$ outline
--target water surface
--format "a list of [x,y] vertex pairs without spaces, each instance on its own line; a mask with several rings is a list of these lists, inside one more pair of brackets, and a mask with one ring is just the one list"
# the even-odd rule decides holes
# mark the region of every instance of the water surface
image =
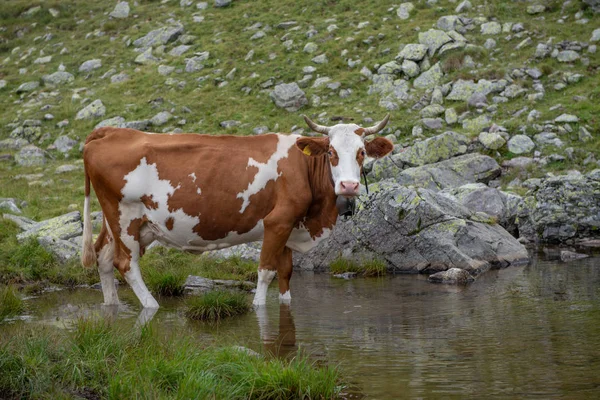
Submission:
[[[215,325],[188,321],[183,316],[183,299],[159,299],[161,308],[151,322],[157,329],[188,335],[207,343],[242,345],[263,353],[292,358],[300,348],[317,361],[339,366],[342,375],[350,385],[347,391],[355,396],[374,399],[491,398],[600,399],[600,257],[565,263],[555,260],[555,253],[537,254],[530,265],[489,272],[469,286],[461,287],[431,284],[422,276],[405,275],[374,279],[340,280],[324,274],[295,273],[291,281],[292,306],[278,305],[276,283],[270,287],[267,306],[253,313]],[[28,300],[29,313],[26,319],[2,325],[5,335],[25,324],[46,324],[64,327],[76,316],[101,313],[102,292],[90,289],[52,292]],[[120,288],[120,296],[124,304],[112,316],[133,327],[141,309],[129,288]]]

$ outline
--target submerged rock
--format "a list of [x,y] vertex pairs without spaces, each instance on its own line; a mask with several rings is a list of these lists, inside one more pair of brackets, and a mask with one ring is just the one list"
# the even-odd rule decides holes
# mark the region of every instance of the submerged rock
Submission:
[[184,288],[186,292],[197,293],[207,292],[209,291],[221,289],[239,289],[248,291],[255,288],[256,284],[252,282],[248,281],[226,280],[213,280],[197,276],[189,275],[184,284]]
[[528,261],[528,254],[525,247],[500,226],[481,214],[475,213],[442,195],[426,189],[410,188],[386,181],[374,187],[370,195],[361,197],[362,203],[356,215],[350,220],[340,221],[330,237],[307,254],[295,254],[294,263],[297,268],[312,270],[326,270],[332,262],[340,257],[359,263],[372,259],[385,260],[390,271],[408,273],[434,273],[447,270],[453,267],[462,269],[475,276],[493,268],[499,268]]
[[567,262],[585,258],[586,258],[590,257],[588,255],[574,252],[565,250],[560,251],[560,257],[563,262]]
[[439,272],[431,275],[428,278],[429,281],[434,283],[451,284],[466,284],[474,281],[473,276],[463,269],[457,268],[451,268],[446,271]]

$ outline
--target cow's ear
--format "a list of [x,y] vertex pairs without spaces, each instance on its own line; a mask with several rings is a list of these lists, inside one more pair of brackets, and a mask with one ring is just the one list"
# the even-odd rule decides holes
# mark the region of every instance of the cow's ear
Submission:
[[296,146],[301,150],[303,154],[310,156],[319,156],[325,154],[329,149],[329,137],[321,137],[317,138],[301,137],[296,140]]
[[394,147],[393,143],[389,139],[378,137],[368,142],[365,142],[365,147],[368,157],[379,158],[383,157],[392,151]]

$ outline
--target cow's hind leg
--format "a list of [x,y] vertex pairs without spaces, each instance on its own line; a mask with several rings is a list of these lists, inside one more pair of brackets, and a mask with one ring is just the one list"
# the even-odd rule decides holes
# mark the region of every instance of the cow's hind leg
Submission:
[[139,265],[139,259],[145,246],[152,242],[153,237],[147,225],[144,224],[139,227],[139,235],[138,240],[139,246],[132,246],[129,249],[131,253],[129,263],[129,269],[122,274],[136,295],[144,308],[159,308],[159,304],[152,295],[143,281]]
[[286,246],[279,258],[277,267],[277,271],[279,287],[279,297],[280,303],[289,304],[291,301],[291,296],[290,292],[289,283],[292,273],[293,269],[292,256],[292,250]]
[[98,256],[98,270],[100,277],[102,289],[104,297],[104,305],[119,305],[119,300],[117,290],[114,279],[114,267],[113,263],[114,255],[114,242],[111,240],[106,243],[102,248]]

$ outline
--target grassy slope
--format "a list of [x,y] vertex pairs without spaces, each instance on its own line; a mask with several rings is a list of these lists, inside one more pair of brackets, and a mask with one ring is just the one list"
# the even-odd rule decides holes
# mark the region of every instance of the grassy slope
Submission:
[[[418,42],[418,32],[434,27],[439,16],[454,14],[455,3],[443,1],[431,8],[418,1],[412,20],[400,21],[390,3],[377,1],[354,2],[349,0],[312,2],[280,1],[235,1],[231,8],[215,9],[210,1],[207,11],[179,7],[179,1],[139,1],[126,21],[107,18],[114,5],[110,2],[44,1],[40,12],[32,16],[21,15],[37,2],[9,0],[0,9],[0,26],[4,27],[0,44],[0,77],[9,83],[0,93],[0,139],[7,137],[11,130],[6,124],[30,118],[41,119],[48,111],[56,117],[53,121],[44,121],[42,128],[50,137],[39,145],[46,147],[61,133],[83,140],[99,120],[119,115],[129,121],[150,118],[161,110],[172,111],[177,118],[157,130],[174,129],[180,119],[186,119],[183,130],[194,132],[248,134],[256,126],[263,125],[286,132],[302,124],[299,114],[277,109],[259,85],[272,77],[276,83],[297,81],[303,77],[302,67],[310,65],[313,55],[326,53],[330,61],[325,65],[317,65],[315,76],[329,76],[354,92],[349,98],[343,99],[325,87],[305,89],[308,96],[319,95],[322,99],[321,106],[303,108],[302,113],[352,116],[360,123],[364,117],[380,118],[386,111],[378,107],[378,96],[365,96],[369,83],[358,70],[392,60],[401,44]],[[505,41],[506,34],[495,36],[499,47],[478,61],[489,67],[476,71],[461,70],[450,72],[445,80],[493,75],[501,76],[513,68],[545,65],[557,74],[542,78],[547,90],[544,100],[532,105],[524,98],[500,106],[494,122],[508,126],[514,131],[526,123],[527,112],[516,118],[511,117],[513,112],[527,106],[542,111],[542,120],[550,120],[564,112],[576,114],[595,133],[600,130],[600,78],[598,74],[599,54],[589,55],[590,65],[559,65],[555,60],[531,61],[537,43],[554,36],[555,43],[565,39],[588,41],[599,17],[586,13],[591,20],[586,26],[572,23],[580,4],[574,1],[565,12],[570,21],[562,26],[555,22],[562,14],[556,2],[547,1],[551,11],[535,17],[525,15],[523,2],[486,1],[484,6],[470,11],[467,15],[497,18],[501,22],[523,22],[527,30],[534,32],[532,45],[520,51],[513,50],[522,38]],[[0,197],[15,197],[28,201],[25,214],[38,220],[68,211],[69,204],[81,204],[83,196],[82,171],[77,171],[58,176],[53,173],[54,168],[79,157],[75,149],[67,161],[55,152],[49,152],[56,160],[41,168],[25,168],[3,162],[0,174]],[[186,34],[197,36],[191,50],[181,57],[162,56],[161,64],[183,69],[185,57],[201,51],[211,51],[204,70],[194,73],[175,73],[169,77],[187,83],[182,87],[165,85],[166,78],[157,74],[157,65],[139,66],[132,62],[138,54],[125,44],[162,25],[170,18],[183,22]],[[22,83],[56,71],[61,62],[75,77],[75,83],[55,89],[42,88],[33,94],[18,95],[13,91]],[[107,108],[105,117],[90,121],[74,121],[74,115],[84,105],[70,99],[75,89],[82,89],[81,98],[101,99]],[[419,119],[418,113],[410,110],[411,103],[392,114],[391,132],[401,129],[403,144],[411,143],[410,129]],[[559,93],[551,88],[558,79],[560,70],[586,74],[584,79]],[[43,180],[54,180],[49,187],[29,186],[25,180],[12,180],[16,174],[45,173]],[[112,68],[130,75],[129,81],[117,85],[99,77]],[[88,75],[77,72],[81,62],[100,57],[104,66]],[[244,30],[257,22],[273,27],[262,40],[250,41],[255,31]],[[584,157],[579,157],[572,163],[549,165],[549,169],[590,169],[579,164]],[[234,67],[238,70],[227,86],[220,88],[214,84]],[[286,30],[275,28],[279,22],[297,20],[300,30]],[[219,127],[219,122],[231,119],[242,121],[241,126],[228,130]],[[476,30],[466,35],[470,42],[482,45],[486,38]],[[301,51],[307,41],[318,43],[319,50],[311,56]],[[42,54],[54,56],[50,63],[38,66],[32,62]],[[286,35],[295,42],[292,51],[285,50],[281,38]],[[600,153],[600,140],[596,133],[595,140],[584,147]],[[362,65],[351,69],[346,63],[347,57],[362,60]],[[569,145],[578,146],[576,133],[562,137]],[[64,131],[56,127],[56,122],[65,119],[71,121]],[[165,102],[154,109],[149,101],[161,97]],[[206,17],[202,23],[191,22],[193,13]],[[586,95],[590,101],[573,102],[574,95]],[[305,34],[312,27],[319,32],[308,40]],[[256,53],[248,63],[244,58],[252,47]],[[47,10],[52,7],[61,12],[55,19]],[[464,104],[447,102],[445,106],[464,108]],[[364,21],[371,21],[367,27],[358,30],[357,25]],[[339,28],[330,34],[326,28],[334,23]],[[37,39],[47,33],[54,35],[52,40]],[[202,76],[210,77],[200,85],[195,80]],[[69,50],[68,55],[58,55],[63,46]],[[249,95],[241,91],[243,87],[253,88]],[[560,109],[549,111],[550,106],[562,104]],[[19,68],[27,68],[27,74],[19,75]],[[41,105],[52,105],[50,110],[41,110]],[[348,57],[340,56],[343,50],[348,50]],[[168,44],[166,52],[177,44]],[[183,107],[189,108],[192,113],[185,113]],[[249,78],[255,72],[260,78]],[[370,45],[362,42],[371,38]],[[551,148],[542,152],[550,155]]]

